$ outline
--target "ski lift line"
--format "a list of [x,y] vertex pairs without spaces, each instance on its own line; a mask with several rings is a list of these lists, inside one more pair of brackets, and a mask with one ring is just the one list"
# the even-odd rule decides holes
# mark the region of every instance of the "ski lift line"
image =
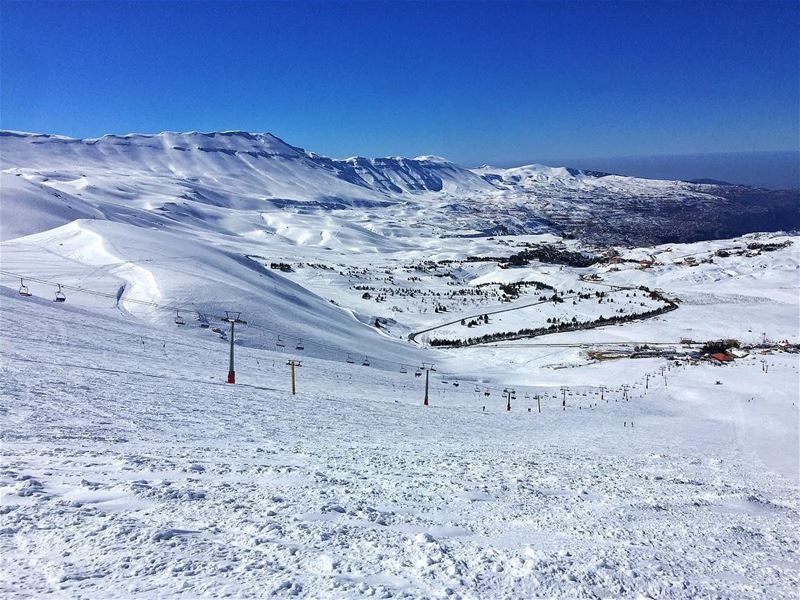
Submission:
[[[97,291],[77,286],[72,286],[44,279],[31,276],[23,276],[0,269],[0,274],[19,279],[24,279],[34,282],[59,287],[62,289],[110,299],[117,300],[117,294],[113,293]],[[163,309],[167,309],[171,311],[178,310],[190,311],[190,309],[180,306],[161,304],[145,300],[129,298],[125,298],[124,301]]]
[[[111,299],[117,300],[116,294],[107,293],[80,287],[61,285],[62,288],[78,292]],[[178,311],[182,309],[173,305],[159,304],[154,302],[136,299],[127,299],[126,297],[125,302],[132,302],[141,305],[150,306],[161,309]],[[288,338],[301,341],[301,338],[260,325],[250,323],[249,327],[263,330],[278,337],[285,336]],[[339,348],[325,345],[317,342],[311,343],[318,348],[338,354],[342,352]],[[60,286],[57,282],[47,280],[30,276],[23,278],[36,282],[51,285]],[[211,317],[224,322],[224,316],[204,314],[196,310],[183,309],[183,310],[196,313],[206,318]],[[404,364],[399,362],[386,359],[375,359],[381,362],[390,365],[399,365],[401,372]],[[0,270],[0,274],[22,279],[19,275],[2,270]],[[483,386],[498,392],[501,392],[503,388],[491,386]],[[599,386],[584,386],[590,388],[595,388],[599,389]],[[181,325],[176,320],[176,324]],[[282,348],[285,344],[280,345]]]
[[[205,314],[193,309],[143,300],[126,298],[124,301],[171,311],[176,311],[175,323],[181,325],[180,321],[184,318],[179,316],[179,311],[194,312],[206,318],[212,317],[217,320],[224,321],[224,317],[217,315]],[[60,285],[63,289],[116,300],[118,295],[76,286]],[[301,338],[260,325],[250,323],[249,327],[260,329],[281,338],[281,343],[277,345],[284,348],[285,344],[282,340],[283,336],[302,343]],[[31,276],[24,279],[47,285],[60,286],[57,282]],[[339,354],[341,349],[314,342],[316,347]],[[383,359],[375,359],[381,362],[402,367],[404,363]],[[15,274],[0,269],[0,274],[23,279]]]
[[[117,300],[118,295],[80,287],[64,285],[57,282],[31,276],[27,277],[0,269],[0,275],[4,275],[22,280],[26,279],[30,281],[54,286],[76,292]],[[144,300],[126,298],[124,301],[172,311],[176,311],[175,323],[181,325],[178,320],[184,320],[180,315],[180,311],[193,312],[207,319],[212,318],[219,321],[226,321],[223,316],[199,312],[196,308],[192,309],[165,304],[161,304]],[[250,323],[247,327],[258,329],[273,335],[282,343],[281,347],[285,347],[284,336],[295,341],[302,346],[302,338],[261,325]],[[339,348],[315,342],[310,343],[320,349],[329,351],[335,354],[340,354],[344,352]],[[375,361],[389,365],[397,365],[402,373],[406,363],[385,359],[372,359]],[[456,378],[445,373],[438,373],[436,376],[464,383],[474,383],[470,381]],[[482,388],[502,393],[503,387],[481,384]],[[371,361],[367,355],[362,362],[362,366],[371,366]],[[347,363],[351,364],[355,362],[351,357],[359,352],[349,352]],[[586,385],[577,387],[599,390],[601,386]],[[519,385],[520,388],[528,388],[532,386]]]
[[[210,317],[220,321],[224,321],[225,317],[208,313],[202,313],[195,308],[191,309],[180,306],[165,304],[160,304],[155,302],[137,299],[125,298],[124,301],[171,311],[177,311],[194,312],[206,319]],[[117,295],[111,293],[92,290],[88,288],[64,285],[56,282],[31,276],[23,278],[29,280],[48,285],[60,286],[61,288],[91,295],[117,300]],[[261,325],[250,324],[249,327],[259,328],[280,338],[284,336],[290,339],[302,342],[302,338],[266,327]],[[2,270],[0,270],[0,274],[22,279],[22,277],[16,274]],[[313,343],[318,347],[332,350],[340,352],[339,349],[317,343]],[[401,363],[393,361],[383,361],[394,364],[401,365]]]
[[[186,324],[184,318],[180,316],[180,309],[189,312],[190,309],[138,299],[125,299],[125,301],[161,309],[176,311],[175,324],[180,325]],[[278,339],[277,347],[285,347],[282,336],[298,341],[295,349],[304,349],[301,338],[260,325],[252,324],[249,327],[254,327],[275,335]],[[117,295],[81,287],[62,285],[63,288],[81,293],[117,300]],[[48,285],[60,286],[57,282],[35,277],[28,277],[29,280]],[[312,344],[319,348],[331,351],[338,354],[342,353],[340,349],[315,342]],[[375,359],[381,362],[392,365],[398,365],[402,371],[404,363],[383,359]],[[210,315],[223,322],[224,316],[203,314],[196,310],[192,310],[207,319]],[[15,273],[0,270],[0,274],[9,276],[18,277]],[[361,365],[369,367],[371,361],[366,357]]]

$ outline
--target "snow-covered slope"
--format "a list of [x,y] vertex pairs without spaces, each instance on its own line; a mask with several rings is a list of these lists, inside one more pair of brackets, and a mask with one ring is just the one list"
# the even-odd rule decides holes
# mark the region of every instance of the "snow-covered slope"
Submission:
[[[422,406],[422,380],[409,374],[308,358],[298,372],[298,395],[291,395],[287,354],[265,349],[238,348],[240,384],[226,385],[227,348],[211,337],[193,337],[186,331],[132,319],[125,313],[77,304],[75,296],[63,305],[0,288],[0,400],[2,456],[0,464],[0,592],[4,598],[59,597],[112,598],[296,597],[303,598],[731,598],[794,599],[798,588],[797,354],[754,356],[728,367],[675,365],[662,360],[614,361],[557,371],[516,364],[530,385],[519,387],[510,412],[496,383],[490,397],[475,393],[468,380],[453,388],[449,372],[432,373],[430,407]],[[463,355],[455,362],[463,372],[486,372],[483,356]],[[516,349],[508,354],[554,361],[554,348]],[[561,409],[561,386],[568,388],[567,406]],[[628,401],[620,385],[631,384]]]
[[532,165],[510,169],[482,168],[469,171],[439,157],[331,159],[287,144],[273,135],[241,132],[136,134],[87,139],[6,131],[0,133],[0,157],[2,164],[1,240],[38,232],[81,215],[134,222],[141,218],[140,211],[162,216],[168,221],[198,225],[226,211],[337,211],[348,220],[358,221],[368,214],[369,229],[393,236],[397,222],[455,233],[568,233],[596,241],[625,242],[687,241],[736,235],[759,230],[791,229],[800,226],[796,192],[771,192],[744,187],[643,179],[567,168]]
[[[97,303],[106,310],[121,311],[145,321],[172,327],[176,312],[163,307],[181,308],[183,317],[189,320],[189,336],[216,337],[209,329],[197,329],[201,322],[228,329],[219,319],[228,311],[240,311],[249,325],[237,334],[239,342],[249,346],[275,348],[279,335],[293,345],[302,339],[307,353],[322,357],[334,355],[338,359],[346,352],[360,351],[380,368],[382,359],[414,363],[420,360],[413,349],[379,334],[350,311],[335,305],[266,266],[264,257],[246,254],[247,240],[238,245],[191,238],[179,232],[100,220],[79,220],[45,232],[13,240],[2,245],[3,268],[13,272],[32,275],[47,280],[56,280],[63,285],[83,288],[117,297],[116,303],[102,298]],[[37,294],[51,286],[34,284],[29,287]]]
[[[115,293],[123,288],[122,307],[145,318],[168,319],[161,311],[149,314],[129,299],[185,308],[196,314],[220,315],[224,310],[239,310],[275,331],[287,331],[311,345],[326,346],[398,361],[417,361],[413,350],[397,342],[397,332],[424,324],[395,306],[388,316],[368,302],[350,298],[337,308],[328,287],[311,293],[318,280],[297,282],[268,266],[285,261],[318,264],[344,275],[355,267],[351,256],[395,257],[387,272],[393,273],[444,248],[440,239],[518,232],[585,232],[590,239],[618,239],[631,233],[646,237],[665,222],[674,231],[684,223],[706,227],[720,220],[703,216],[731,205],[731,200],[715,195],[719,187],[681,182],[657,181],[537,165],[508,169],[464,169],[439,157],[330,159],[293,146],[272,135],[241,132],[136,134],[89,139],[0,131],[0,238],[4,240],[3,263],[7,271]],[[378,317],[396,331],[394,340],[373,327]],[[484,252],[485,244],[460,244],[461,252]],[[275,340],[247,340],[243,341],[262,347],[273,345]]]
[[492,187],[474,174],[442,159],[425,157],[417,159],[393,158],[335,160],[293,147],[269,133],[255,134],[236,131],[213,133],[181,133],[167,132],[155,135],[109,135],[94,139],[77,139],[6,131],[0,133],[4,172],[16,168],[25,175],[31,168],[49,180],[68,181],[76,187],[93,185],[88,179],[99,170],[125,178],[140,176],[163,181],[168,180],[172,186],[191,188],[203,186],[230,191],[228,202],[219,197],[207,201],[237,207],[237,196],[265,199],[330,202],[340,204],[383,201],[409,192],[440,191],[486,191]]
[[[0,376],[0,571],[3,596],[160,597],[234,596],[503,598],[520,597],[794,597],[797,587],[798,362],[785,345],[765,340],[800,341],[800,237],[757,233],[732,239],[629,248],[609,243],[629,236],[682,239],[725,230],[723,217],[742,203],[718,186],[647,180],[543,166],[468,171],[437,157],[334,160],[303,151],[267,134],[233,132],[115,136],[86,140],[8,132],[0,136]],[[697,341],[733,338],[752,348],[727,367],[696,360]],[[236,327],[236,385],[225,385],[230,348],[224,311],[236,311],[247,323]],[[578,322],[588,325],[528,340],[519,330]],[[499,335],[461,348],[429,348],[431,338],[470,339]],[[421,405],[426,382],[421,363],[432,364],[429,407]],[[298,395],[291,395],[288,360],[298,361]],[[632,319],[598,322],[609,314]],[[559,237],[574,230],[582,240]]]

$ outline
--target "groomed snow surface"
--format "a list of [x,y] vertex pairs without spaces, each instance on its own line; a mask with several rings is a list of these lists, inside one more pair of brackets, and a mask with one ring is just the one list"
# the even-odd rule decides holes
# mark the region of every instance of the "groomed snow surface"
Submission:
[[[305,360],[299,371],[299,395],[291,397],[286,354],[238,347],[237,386],[226,385],[227,344],[214,338],[188,338],[182,330],[144,324],[126,313],[20,296],[2,287],[2,569],[3,597],[151,598],[156,597],[416,597],[506,598],[517,597],[644,597],[795,598],[798,584],[797,409],[797,355],[768,355],[769,371],[754,357],[728,367],[701,366],[671,369],[643,388],[641,372],[659,373],[662,361],[636,361],[640,370],[609,362],[604,375],[634,385],[627,403],[619,392],[573,387],[566,411],[549,395],[539,415],[535,402],[519,393],[510,413],[497,392],[487,398],[468,388],[432,384],[431,407],[421,406],[422,380],[406,374],[323,360]],[[557,385],[537,390],[558,395]]]

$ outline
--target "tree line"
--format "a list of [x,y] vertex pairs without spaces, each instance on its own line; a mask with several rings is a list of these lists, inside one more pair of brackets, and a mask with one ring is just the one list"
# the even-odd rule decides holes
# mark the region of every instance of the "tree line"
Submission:
[[576,321],[561,323],[550,323],[547,327],[527,328],[512,332],[497,332],[480,336],[463,339],[433,338],[429,342],[430,346],[443,347],[463,347],[500,341],[505,341],[523,338],[531,338],[549,334],[589,329],[609,325],[629,322],[653,317],[669,312],[678,308],[677,304],[670,302],[665,306],[640,313],[624,315],[616,315],[609,317],[601,316],[592,321]]

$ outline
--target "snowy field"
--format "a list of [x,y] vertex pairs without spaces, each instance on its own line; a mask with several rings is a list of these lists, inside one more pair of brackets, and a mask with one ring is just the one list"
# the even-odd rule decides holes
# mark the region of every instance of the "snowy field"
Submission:
[[655,375],[646,390],[630,365],[603,363],[603,378],[637,385],[626,403],[619,392],[575,391],[565,410],[549,395],[540,414],[524,392],[558,394],[558,386],[520,388],[510,414],[498,392],[478,397],[470,389],[432,385],[431,407],[421,406],[422,382],[414,376],[322,360],[305,360],[299,371],[299,395],[291,397],[286,354],[240,348],[237,386],[225,386],[226,345],[215,340],[188,340],[180,331],[145,325],[129,316],[17,297],[6,289],[2,297],[2,592],[5,597],[71,596],[84,598],[233,596],[378,597],[651,597],[796,598],[798,582],[797,355],[770,355],[768,374],[755,358],[730,367],[696,366],[668,371],[665,387],[656,361],[637,361]]
[[[800,236],[756,233],[733,239],[637,248],[560,239],[540,217],[548,206],[637,223],[628,203],[705,200],[712,187],[591,174],[538,166],[498,171],[466,170],[436,158],[330,160],[258,133],[170,134],[81,140],[4,132],[0,242],[0,592],[3,598],[303,597],[308,598],[796,598],[800,584],[799,355],[782,350],[800,340]],[[625,324],[462,348],[436,349],[427,344],[434,335],[467,336],[621,314],[635,314],[664,304],[645,291],[656,290],[679,308]],[[707,341],[731,338],[746,346],[768,342],[726,366],[656,357],[597,360],[592,352],[651,345],[685,354]],[[247,323],[236,327],[236,385],[227,385],[229,334],[224,311],[237,311]],[[512,264],[510,256],[535,247],[542,257]],[[425,407],[423,363],[430,364],[430,405]],[[300,360],[294,396],[287,360]],[[488,324],[460,325],[480,314],[492,314]],[[567,259],[578,254],[598,259],[588,267]],[[627,199],[608,212],[608,193]],[[530,305],[557,292],[565,301]],[[503,235],[506,221],[527,235]]]

